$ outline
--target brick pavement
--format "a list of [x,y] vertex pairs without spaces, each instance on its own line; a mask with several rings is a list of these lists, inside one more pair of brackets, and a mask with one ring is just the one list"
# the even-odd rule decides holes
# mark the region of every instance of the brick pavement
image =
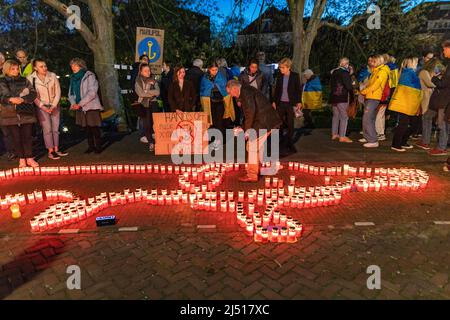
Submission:
[[[439,171],[438,162],[426,162],[418,151],[403,158],[389,158],[386,151],[380,150],[356,163],[373,165],[381,163],[392,166],[410,166],[427,170],[431,175],[430,185],[425,192],[417,193],[354,193],[346,196],[340,206],[299,210],[292,214],[306,224],[305,234],[297,244],[257,244],[243,234],[236,225],[234,216],[208,212],[194,212],[183,206],[165,208],[136,204],[108,209],[101,214],[115,213],[120,218],[119,226],[139,226],[138,232],[117,232],[117,228],[96,229],[94,218],[69,226],[82,230],[78,235],[30,235],[28,225],[29,218],[41,207],[23,209],[21,219],[13,221],[7,210],[0,211],[0,298],[9,299],[288,299],[431,299],[450,299],[449,269],[450,261],[449,225],[434,225],[433,220],[449,220],[450,200],[448,196],[449,180],[447,175]],[[53,188],[69,188],[84,197],[97,194],[99,189],[106,191],[118,191],[124,188],[171,186],[177,183],[164,177],[127,175],[118,177],[38,178],[21,178],[12,184],[0,185],[0,194],[30,191],[38,187]],[[311,154],[321,154],[320,158],[303,160],[309,153],[298,154],[299,160],[317,163],[318,159],[329,159],[333,155],[333,163],[344,161],[354,163],[359,156],[353,154],[350,147],[344,146],[342,151],[335,152],[336,146],[324,141],[325,150],[312,150]],[[82,291],[66,289],[66,267],[73,264],[80,265],[82,272]],[[366,286],[367,275],[365,271],[369,265],[379,265],[382,272],[382,290],[369,291]],[[244,185],[239,184],[232,173],[221,188],[244,189]],[[301,185],[319,184],[318,178],[301,176]],[[358,221],[373,221],[375,226],[357,227],[353,224]],[[196,225],[211,224],[217,228],[200,230]],[[142,153],[131,162],[141,163]],[[286,182],[290,173],[282,172]],[[75,161],[92,161],[88,158]],[[160,159],[148,159],[154,163]]]

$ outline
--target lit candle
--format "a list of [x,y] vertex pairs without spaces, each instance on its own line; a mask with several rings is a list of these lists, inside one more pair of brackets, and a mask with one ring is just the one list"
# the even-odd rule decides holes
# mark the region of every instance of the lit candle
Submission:
[[275,243],[278,242],[279,238],[279,229],[277,227],[273,227],[275,228],[272,228],[271,234],[270,241]]
[[12,214],[12,218],[15,219],[17,219],[21,217],[21,215],[20,208],[18,204],[14,204],[10,206],[10,210]]
[[268,230],[267,228],[263,228],[262,231],[262,241],[263,243],[267,243],[269,241],[269,237]]
[[329,176],[325,176],[325,184],[328,185],[330,184],[331,177]]
[[289,227],[287,241],[289,243],[295,243],[297,241],[296,236],[296,230],[294,226],[290,226],[292,227]]
[[247,219],[246,222],[246,234],[249,236],[253,236],[254,232],[254,227],[253,223],[251,219]]
[[287,240],[288,235],[288,231],[287,227],[282,227],[281,230],[280,236],[279,238],[280,242],[286,242]]

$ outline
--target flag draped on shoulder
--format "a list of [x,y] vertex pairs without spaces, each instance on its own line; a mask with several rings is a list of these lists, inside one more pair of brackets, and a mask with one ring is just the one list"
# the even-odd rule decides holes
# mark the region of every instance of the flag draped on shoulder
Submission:
[[420,81],[416,73],[413,69],[409,68],[404,68],[401,72],[398,85],[394,93],[389,106],[389,110],[399,112],[411,116],[416,115],[419,109],[422,99],[422,95]]
[[322,86],[319,77],[315,76],[314,78],[308,81],[307,82],[304,87],[302,97],[302,103],[304,108],[309,109],[318,109],[322,108]]

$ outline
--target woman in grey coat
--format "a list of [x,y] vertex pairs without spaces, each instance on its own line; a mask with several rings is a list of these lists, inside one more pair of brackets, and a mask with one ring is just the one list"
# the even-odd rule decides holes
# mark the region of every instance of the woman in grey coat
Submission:
[[70,65],[73,73],[70,77],[69,100],[71,103],[71,110],[76,110],[76,124],[86,129],[88,144],[88,148],[84,153],[89,153],[93,152],[97,153],[101,153],[102,149],[101,136],[101,112],[103,109],[98,94],[99,85],[95,75],[93,72],[87,70],[85,61],[79,58],[75,58],[71,60]]

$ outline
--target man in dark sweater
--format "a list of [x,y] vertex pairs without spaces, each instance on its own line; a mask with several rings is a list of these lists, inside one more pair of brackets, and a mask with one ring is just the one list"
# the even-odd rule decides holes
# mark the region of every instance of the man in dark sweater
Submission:
[[[248,164],[247,175],[238,180],[242,182],[257,182],[259,173],[259,163],[264,144],[273,129],[277,129],[281,126],[282,122],[277,113],[272,107],[270,102],[262,92],[252,86],[246,85],[242,85],[238,80],[230,80],[227,85],[227,91],[231,96],[239,101],[245,117],[243,130],[246,131],[246,137],[249,137],[247,130],[252,129],[256,130],[257,134],[254,140],[247,142],[248,160]],[[258,130],[266,130],[266,133],[260,132]]]

